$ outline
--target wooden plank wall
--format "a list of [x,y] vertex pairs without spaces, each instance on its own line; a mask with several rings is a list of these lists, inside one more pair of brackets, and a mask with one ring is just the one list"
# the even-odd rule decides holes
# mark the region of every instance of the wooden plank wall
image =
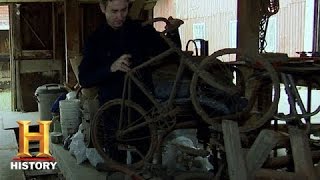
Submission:
[[[17,7],[13,4],[11,12],[13,17],[11,22],[12,28],[14,51],[14,55],[13,66],[15,66],[15,73],[16,84],[13,88],[16,92],[13,93],[16,98],[12,101],[16,102],[13,109],[28,111],[37,111],[37,105],[33,96],[36,88],[44,84],[51,83],[58,83],[65,82],[65,61],[65,15],[63,2],[53,3],[22,3],[19,10],[20,15],[17,15]],[[73,39],[67,39],[69,43],[69,47],[74,47],[76,57],[82,49],[83,43],[88,36],[97,26],[99,21],[98,14],[102,15],[97,4],[80,4],[80,13],[77,14],[78,21],[72,16],[68,22],[70,31],[67,33],[69,37],[74,34]],[[72,80],[71,85],[75,85],[76,80],[72,72],[68,74]],[[75,25],[70,27],[70,22]],[[77,42],[72,40],[77,38]]]
[[51,3],[26,3],[21,6],[21,16],[20,14],[21,19],[22,49],[25,50],[45,50],[52,49],[52,35],[53,37],[52,30],[52,14]]
[[[192,27],[194,23],[205,23],[205,39],[209,41],[209,54],[219,49],[223,48],[230,47],[231,38],[230,31],[230,21],[233,21],[237,19],[236,13],[237,5],[237,0],[227,0],[223,1],[219,0],[200,0],[196,1],[192,0],[162,0],[157,2],[154,11],[154,16],[157,17],[161,16],[163,17],[167,17],[171,15],[177,18],[184,20],[185,24],[181,26],[180,30],[181,34],[183,48],[185,47],[186,43],[189,39],[193,39]],[[304,47],[304,39],[303,41],[304,34],[305,12],[306,0],[280,0],[280,12],[274,16],[276,19],[276,32],[277,36],[276,47],[276,52],[284,52],[289,54],[289,56],[297,56],[296,51],[302,51]],[[157,29],[162,29],[157,26],[156,26]]]
[[277,44],[278,44],[277,48],[279,52],[285,52],[292,56],[297,56],[296,51],[302,51],[304,47],[304,30],[305,14],[305,10],[306,0],[280,0],[280,9],[279,13],[274,16],[277,17],[278,35],[277,33],[278,39]]
[[[60,83],[60,77],[62,59],[54,59],[53,52],[53,38],[52,3],[25,3],[20,5],[20,14],[18,17],[15,9],[11,12],[14,16],[12,26],[13,31],[14,59],[16,80],[15,84],[17,85],[15,88],[17,92],[17,110],[30,111],[37,111],[37,102],[35,101],[34,94],[37,88],[42,85],[50,83]],[[46,68],[49,67],[58,67],[54,69]],[[49,63],[52,66],[48,66]]]
[[88,39],[89,35],[93,33],[100,25],[105,22],[105,17],[103,13],[101,12],[98,4],[80,4],[80,9],[82,18],[81,32],[81,37],[80,46],[82,51],[82,49],[84,44],[87,39]]

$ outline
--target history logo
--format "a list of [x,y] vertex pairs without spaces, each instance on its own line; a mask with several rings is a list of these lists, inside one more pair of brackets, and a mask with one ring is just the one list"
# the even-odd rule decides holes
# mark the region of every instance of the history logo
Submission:
[[[12,162],[10,162],[10,169],[15,170],[49,170],[56,169],[57,162],[55,160],[51,155],[49,151],[49,132],[51,121],[38,121],[39,127],[39,132],[29,132],[29,126],[32,121],[16,121],[19,125],[19,150],[18,154],[14,157]],[[29,151],[29,141],[39,141],[39,152],[36,156],[32,156]]]

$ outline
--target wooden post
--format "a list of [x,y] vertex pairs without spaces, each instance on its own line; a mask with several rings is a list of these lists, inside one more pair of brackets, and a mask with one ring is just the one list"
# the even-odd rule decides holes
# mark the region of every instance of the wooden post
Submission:
[[290,126],[289,129],[290,139],[293,157],[295,169],[296,174],[301,174],[306,175],[308,180],[315,180],[320,179],[320,177],[317,177],[317,175],[315,171],[314,166],[311,155],[311,151],[309,146],[309,142],[306,135],[304,131],[299,129],[295,127]]
[[276,180],[306,180],[306,176],[299,174],[298,174],[291,172],[280,171],[267,169],[259,169],[259,170],[255,172],[255,179],[258,180],[271,180],[269,179]]
[[259,1],[253,0],[238,0],[237,19],[238,19],[237,32],[237,47],[242,49],[245,52],[252,55],[253,54],[257,54],[259,51],[259,28],[260,18],[258,4],[259,6]]
[[56,16],[55,3],[53,2],[52,1],[51,6],[52,26],[52,59],[55,60],[56,60],[56,34],[57,36],[56,31]]
[[13,110],[22,110],[22,98],[21,93],[20,76],[19,65],[19,61],[21,58],[22,51],[21,42],[21,32],[20,11],[20,5],[22,4],[9,4],[10,28],[10,59],[12,71],[11,76],[12,74],[11,80],[12,80],[11,84],[12,94],[12,101],[13,105],[12,106]]
[[[260,9],[260,5],[261,1],[253,0],[238,0],[237,18],[238,22],[237,27],[237,48],[241,49],[245,54],[253,56],[259,53],[259,29],[261,17]],[[263,88],[258,89],[259,95],[257,99],[257,103],[254,108],[258,109],[258,111],[263,111],[269,108],[271,103],[272,97],[272,84],[264,84]],[[241,70],[244,74],[245,78],[247,73],[249,73],[253,69],[241,68]],[[252,122],[250,120],[255,120],[252,118],[246,123]]]
[[314,0],[314,30],[315,28],[313,35],[313,47],[312,51],[317,52],[319,51],[320,47],[320,35],[319,37],[320,31],[320,5],[319,0]]
[[71,59],[78,58],[80,53],[80,14],[79,5],[77,0],[65,0],[64,3],[65,23],[65,41],[66,47],[65,45],[66,57],[66,83],[68,83],[68,77],[69,63]]
[[[291,162],[293,162],[293,158],[292,155],[288,155],[286,156],[281,156],[268,159],[264,164],[264,166],[265,168],[278,169],[282,168],[286,166]],[[320,150],[316,150],[318,151],[312,151],[311,154],[312,158],[314,163],[317,163],[320,159]]]
[[61,61],[61,66],[59,72],[60,79],[60,83],[63,83],[65,80],[65,68],[66,70],[65,63],[66,56],[65,58],[65,39],[64,35],[61,35],[61,31],[65,31],[66,27],[65,29],[64,23],[65,19],[64,12],[63,12],[59,9],[63,9],[64,7],[64,3],[63,1],[61,2],[56,2],[53,4],[54,10],[54,15],[53,19],[54,23],[54,28],[55,28],[53,37],[54,39],[53,49],[54,57],[55,60]]
[[254,175],[254,172],[260,168],[266,160],[271,152],[272,149],[274,148],[278,141],[278,138],[277,133],[271,130],[262,130],[254,142],[247,155],[246,160],[247,163],[248,175]]
[[222,126],[224,142],[226,152],[226,156],[228,165],[228,171],[230,180],[247,180],[247,171],[243,153],[241,146],[240,135],[238,126],[236,122],[231,121],[227,120],[223,120],[222,122]]

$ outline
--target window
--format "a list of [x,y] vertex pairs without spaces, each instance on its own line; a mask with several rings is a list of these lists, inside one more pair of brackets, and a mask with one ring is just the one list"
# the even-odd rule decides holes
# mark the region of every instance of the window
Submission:
[[[205,39],[205,24],[203,23],[195,23],[197,24],[193,24],[193,39]],[[198,41],[196,41],[196,44],[199,51],[200,48],[200,42]]]

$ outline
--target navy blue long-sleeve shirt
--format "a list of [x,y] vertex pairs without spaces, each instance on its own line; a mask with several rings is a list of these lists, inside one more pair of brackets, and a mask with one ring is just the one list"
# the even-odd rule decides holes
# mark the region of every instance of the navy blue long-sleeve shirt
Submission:
[[[124,54],[131,54],[132,58],[130,59],[131,63],[131,68],[136,66],[146,61],[152,56],[159,54],[169,48],[168,46],[152,26],[146,26],[142,27],[140,22],[131,20],[127,20],[121,29],[116,30],[112,28],[106,23],[95,31],[89,38],[86,43],[84,48],[82,61],[79,67],[79,77],[80,85],[85,88],[88,88],[96,86],[99,90],[99,98],[100,104],[112,99],[121,98],[122,94],[125,73],[117,71],[118,72],[111,72],[110,67],[114,61]],[[146,77],[147,82],[152,80],[151,74]]]

